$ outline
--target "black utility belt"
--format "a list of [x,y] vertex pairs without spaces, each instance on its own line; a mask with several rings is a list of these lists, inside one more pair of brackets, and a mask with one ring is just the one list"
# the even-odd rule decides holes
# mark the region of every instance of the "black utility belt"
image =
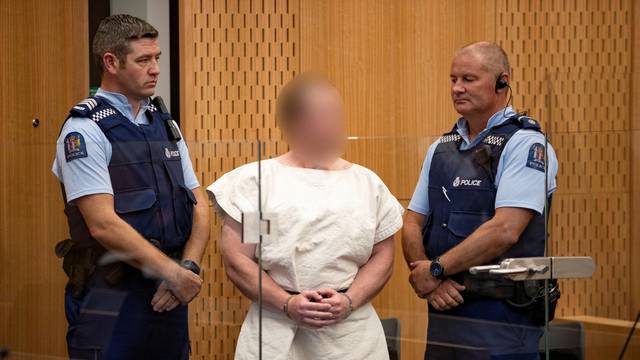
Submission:
[[182,260],[183,252],[183,248],[180,248],[178,249],[166,251],[163,251],[164,254],[170,258],[178,261]]
[[515,281],[499,276],[484,274],[474,276],[468,273],[463,273],[452,276],[452,279],[465,286],[463,297],[470,300],[477,299],[494,299],[504,301],[512,308],[529,313],[532,323],[537,326],[541,326],[554,318],[557,303],[561,295],[557,280],[535,280]]
[[[71,294],[76,298],[80,298],[91,282],[91,277],[99,270],[106,284],[110,286],[118,286],[127,278],[135,273],[134,268],[122,261],[117,261],[104,265],[99,265],[101,257],[108,251],[98,243],[82,244],[69,239],[65,239],[57,243],[55,247],[55,252],[58,257],[63,258],[63,269],[68,277],[73,289]],[[148,241],[166,254],[170,258],[180,261],[182,257],[183,248],[171,249],[167,250],[161,249],[160,242],[154,239],[148,239]]]

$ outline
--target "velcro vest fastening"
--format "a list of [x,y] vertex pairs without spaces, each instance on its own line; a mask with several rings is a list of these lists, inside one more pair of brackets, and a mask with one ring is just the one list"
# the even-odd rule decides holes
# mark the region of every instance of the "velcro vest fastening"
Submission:
[[[194,205],[196,201],[194,194],[186,187],[182,167],[180,152],[176,143],[169,140],[164,122],[171,114],[162,114],[152,104],[147,111],[149,125],[136,125],[100,97],[92,97],[82,101],[71,109],[69,116],[87,118],[96,122],[112,146],[112,155],[108,167],[114,194],[114,205],[116,213],[144,237],[159,241],[161,249],[166,252],[181,249],[189,238],[191,231]],[[80,212],[76,206],[65,202],[65,212],[67,216],[72,240],[80,246],[95,246],[97,242],[92,238]]]
[[[479,227],[494,216],[497,188],[495,181],[498,166],[502,152],[512,136],[520,129],[529,129],[540,131],[538,123],[531,118],[518,114],[508,119],[503,123],[489,130],[482,140],[475,146],[466,150],[459,149],[463,138],[457,133],[457,127],[442,136],[435,150],[429,172],[428,200],[430,211],[424,233],[424,244],[427,255],[431,259],[440,256],[463,241]],[[517,244],[499,258],[544,256],[544,215],[536,214],[522,234]]]

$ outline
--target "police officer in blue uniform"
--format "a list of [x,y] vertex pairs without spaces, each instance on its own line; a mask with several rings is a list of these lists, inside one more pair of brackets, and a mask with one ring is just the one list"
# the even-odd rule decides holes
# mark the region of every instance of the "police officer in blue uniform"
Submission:
[[[496,43],[478,42],[464,47],[455,54],[451,68],[451,94],[455,110],[461,115],[452,130],[433,143],[428,150],[418,182],[407,212],[403,234],[403,252],[411,270],[410,282],[418,296],[427,300],[429,305],[427,348],[424,359],[538,359],[538,346],[544,320],[544,306],[540,294],[544,293],[544,282],[514,282],[502,277],[488,276],[472,276],[467,272],[470,267],[496,263],[503,258],[543,256],[545,245],[545,203],[556,188],[557,161],[552,147],[548,145],[536,121],[522,114],[517,114],[508,104],[510,69],[506,53]],[[545,176],[546,153],[548,158],[548,171]]]
[[64,258],[63,267],[70,280],[65,291],[65,311],[68,322],[67,341],[69,356],[76,359],[186,359],[189,355],[187,304],[199,293],[202,282],[199,265],[209,237],[208,204],[193,171],[187,148],[177,127],[158,99],[151,100],[158,78],[160,53],[157,30],[143,20],[127,15],[114,15],[102,20],[94,39],[93,52],[102,69],[101,87],[94,96],[81,101],[71,109],[58,138],[53,171],[61,182],[71,238],[57,244],[55,253]]

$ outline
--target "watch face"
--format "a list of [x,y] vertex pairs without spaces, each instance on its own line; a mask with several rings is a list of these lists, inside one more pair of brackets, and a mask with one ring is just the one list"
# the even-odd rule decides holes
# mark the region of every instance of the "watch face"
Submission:
[[442,265],[438,262],[433,262],[432,261],[430,270],[432,276],[437,278],[438,277],[442,275],[443,269]]

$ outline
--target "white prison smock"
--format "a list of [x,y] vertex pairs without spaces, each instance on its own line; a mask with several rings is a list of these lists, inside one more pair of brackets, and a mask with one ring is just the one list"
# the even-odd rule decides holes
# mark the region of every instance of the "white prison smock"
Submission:
[[[275,158],[261,162],[262,182],[262,212],[277,215],[276,237],[263,239],[262,256],[264,269],[275,282],[287,291],[299,292],[327,287],[338,290],[349,288],[359,269],[370,258],[374,244],[389,238],[401,228],[403,208],[378,176],[370,170],[355,164],[344,170],[321,170],[301,168],[284,165]],[[381,323],[372,305],[368,302],[340,323],[319,329],[311,329],[297,326],[284,312],[263,308],[263,359],[388,359],[387,347]],[[252,163],[240,167],[224,175],[207,188],[219,210],[240,223],[243,213],[257,212],[258,199],[258,164]],[[258,359],[258,306],[254,303],[250,308],[242,326],[236,349],[235,360]]]

